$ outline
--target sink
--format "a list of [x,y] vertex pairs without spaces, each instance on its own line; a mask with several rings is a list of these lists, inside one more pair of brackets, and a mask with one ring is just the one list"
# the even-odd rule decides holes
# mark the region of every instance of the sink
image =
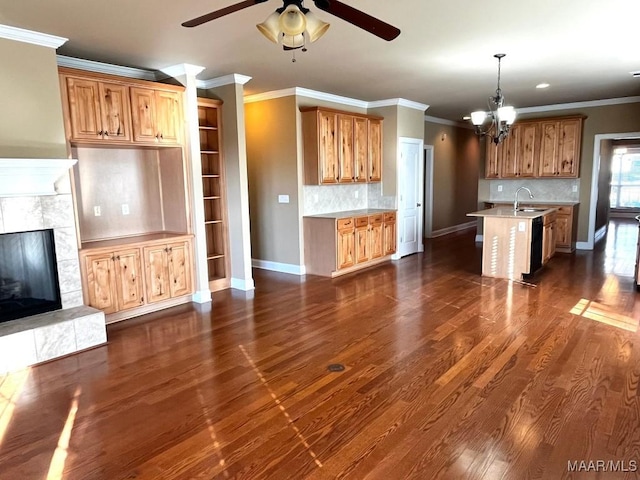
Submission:
[[525,207],[521,207],[523,208],[518,208],[518,211],[521,212],[539,212],[547,210],[547,208],[539,208]]

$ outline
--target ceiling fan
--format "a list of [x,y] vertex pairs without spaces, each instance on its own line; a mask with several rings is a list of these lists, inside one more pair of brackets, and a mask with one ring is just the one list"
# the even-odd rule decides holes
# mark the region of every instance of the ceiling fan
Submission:
[[[401,33],[399,29],[365,13],[341,2],[336,0],[312,0],[316,7],[385,40],[390,41],[394,39]],[[246,0],[209,13],[183,23],[182,26],[187,27],[195,27],[221,17],[257,4],[265,2],[269,0]],[[275,11],[279,16],[290,13],[296,14],[297,12],[301,16],[309,15],[309,10],[303,7],[303,0],[283,0],[283,7]],[[324,31],[329,26],[325,24]]]

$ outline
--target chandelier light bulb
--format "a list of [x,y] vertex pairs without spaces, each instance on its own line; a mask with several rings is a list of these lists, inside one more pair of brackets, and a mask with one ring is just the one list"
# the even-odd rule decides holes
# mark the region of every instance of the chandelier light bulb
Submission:
[[475,111],[471,113],[471,120],[473,124],[473,125],[478,126],[482,125],[484,123],[487,116],[486,112],[482,111]]
[[280,16],[279,21],[280,30],[286,35],[291,36],[301,35],[306,29],[307,24],[305,16],[297,5],[292,4],[287,6]]

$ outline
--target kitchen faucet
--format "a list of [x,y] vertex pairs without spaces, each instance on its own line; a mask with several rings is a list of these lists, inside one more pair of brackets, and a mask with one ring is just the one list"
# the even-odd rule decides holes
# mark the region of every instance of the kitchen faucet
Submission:
[[514,211],[517,211],[519,207],[518,197],[518,193],[522,190],[526,190],[529,194],[530,199],[533,199],[534,197],[530,190],[526,187],[520,187],[516,190],[515,194],[514,207]]

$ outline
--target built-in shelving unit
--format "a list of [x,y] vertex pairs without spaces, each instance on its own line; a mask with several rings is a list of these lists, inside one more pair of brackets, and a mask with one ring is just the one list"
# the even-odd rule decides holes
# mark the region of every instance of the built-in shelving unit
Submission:
[[198,107],[199,131],[202,168],[203,195],[207,249],[207,261],[210,290],[214,291],[230,287],[228,243],[228,229],[226,199],[226,188],[223,159],[221,152],[221,102],[217,100],[198,98]]

